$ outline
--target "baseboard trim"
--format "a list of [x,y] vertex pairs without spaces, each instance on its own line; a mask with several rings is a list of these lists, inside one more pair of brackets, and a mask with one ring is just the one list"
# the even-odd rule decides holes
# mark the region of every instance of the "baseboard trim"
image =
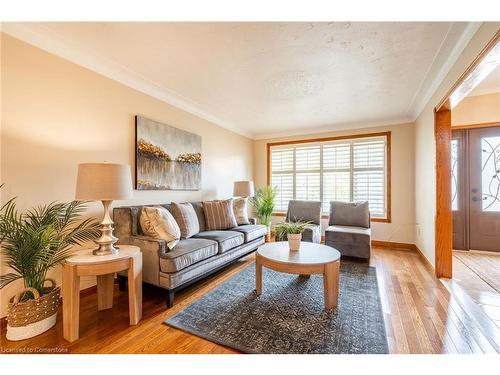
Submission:
[[407,250],[414,250],[415,245],[413,244],[408,243],[404,243],[388,241],[372,240],[370,245],[374,246],[392,248]]
[[416,252],[417,252],[424,263],[425,265],[430,271],[435,272],[435,268],[426,256],[419,248],[416,244],[413,245]]
[[435,268],[423,252],[419,248],[416,244],[387,241],[372,240],[371,243],[372,246],[402,250],[406,250],[415,251],[419,256],[423,262],[426,268],[427,268],[433,272],[435,271]]

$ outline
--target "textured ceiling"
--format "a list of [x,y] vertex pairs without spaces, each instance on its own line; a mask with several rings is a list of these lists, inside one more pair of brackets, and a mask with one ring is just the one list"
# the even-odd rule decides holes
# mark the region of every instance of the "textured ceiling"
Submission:
[[355,128],[368,124],[378,124],[411,121],[412,106],[452,25],[444,22],[410,23],[191,23],[129,23],[47,23],[27,24],[40,46],[56,43],[61,54],[72,53],[73,60],[82,60],[83,65],[104,73],[121,70],[123,76],[128,74],[131,81],[144,83],[168,101],[222,125],[254,138],[302,133],[314,130]]

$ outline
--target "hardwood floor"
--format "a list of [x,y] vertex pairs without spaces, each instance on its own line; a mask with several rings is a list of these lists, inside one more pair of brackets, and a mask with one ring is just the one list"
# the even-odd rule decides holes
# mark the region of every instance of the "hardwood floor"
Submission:
[[[481,309],[488,318],[500,329],[500,293],[485,281],[487,278],[477,274],[482,271],[479,269],[473,270],[461,261],[458,257],[454,256],[453,261],[453,282],[455,289],[461,288],[463,292],[467,294]],[[485,265],[480,265],[484,267],[493,266],[500,272],[500,254],[485,254]],[[474,252],[474,256],[481,257],[483,253],[478,252]],[[491,258],[495,259],[495,263],[491,263]],[[462,252],[454,251],[454,254]]]
[[[492,353],[499,352],[500,335],[479,316],[475,315],[475,310],[469,306],[448,290],[414,251],[375,247],[370,264],[376,267],[390,353]],[[18,342],[10,342],[5,339],[5,322],[2,323],[1,352],[42,352],[51,351],[74,353],[237,353],[235,351],[162,324],[164,320],[177,312],[254,261],[254,254],[227,268],[222,272],[177,294],[174,307],[167,311],[165,307],[165,294],[163,290],[145,285],[143,297],[143,317],[138,326],[128,326],[128,294],[119,292],[116,286],[113,309],[97,312],[97,297],[95,293],[87,293],[81,299],[80,339],[71,344],[63,340],[61,315],[55,328],[35,338]]]

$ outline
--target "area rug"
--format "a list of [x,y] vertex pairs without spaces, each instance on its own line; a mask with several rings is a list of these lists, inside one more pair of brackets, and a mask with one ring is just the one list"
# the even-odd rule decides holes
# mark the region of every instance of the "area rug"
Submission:
[[482,252],[480,253],[472,251],[453,251],[453,255],[458,259],[489,285],[499,293],[500,293],[500,254],[495,253],[489,254]]
[[297,354],[304,353],[373,354],[389,353],[378,288],[375,268],[355,263],[341,263],[339,303],[337,308],[328,312],[324,310],[323,295],[323,279],[321,275],[314,275],[308,278],[263,269],[263,293],[258,298],[255,293],[255,269],[253,265],[248,267],[169,319],[164,323],[216,343],[248,353],[266,353],[270,354],[291,353]]

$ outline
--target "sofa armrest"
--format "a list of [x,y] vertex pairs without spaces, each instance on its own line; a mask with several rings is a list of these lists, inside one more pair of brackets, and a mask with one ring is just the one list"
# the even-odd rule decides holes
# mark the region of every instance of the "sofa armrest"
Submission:
[[152,237],[141,235],[136,235],[130,237],[131,242],[136,242],[131,244],[138,246],[142,249],[143,246],[148,247],[153,246],[158,253],[158,255],[163,254],[169,251],[171,251],[170,250],[167,245],[165,240],[161,239],[157,239]]
[[155,285],[159,285],[160,259],[161,254],[164,254],[169,251],[168,247],[165,240],[152,238],[152,237],[140,235],[132,236],[131,235],[129,243],[140,248],[143,256],[143,281]]

